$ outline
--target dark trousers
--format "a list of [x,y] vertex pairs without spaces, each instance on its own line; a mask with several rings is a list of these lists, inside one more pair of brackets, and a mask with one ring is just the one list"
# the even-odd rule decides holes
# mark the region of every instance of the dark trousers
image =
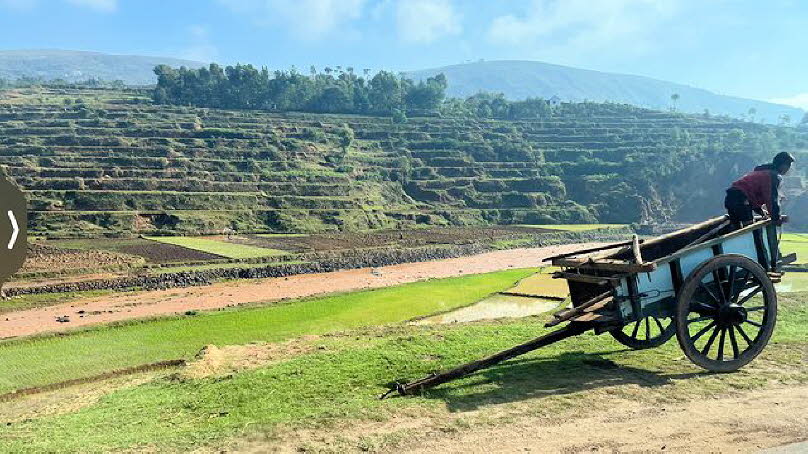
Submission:
[[734,227],[739,228],[746,224],[751,223],[753,219],[753,210],[746,195],[741,191],[731,187],[727,192],[725,199],[725,207],[730,217],[730,221]]

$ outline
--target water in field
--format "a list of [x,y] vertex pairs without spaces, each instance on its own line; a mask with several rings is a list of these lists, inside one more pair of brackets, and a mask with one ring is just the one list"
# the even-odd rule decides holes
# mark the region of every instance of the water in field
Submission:
[[563,279],[554,279],[551,273],[557,269],[553,268],[545,268],[541,272],[525,278],[512,288],[507,290],[508,293],[514,293],[528,296],[558,298],[565,298],[569,293],[567,281]]
[[541,314],[556,309],[561,303],[557,301],[549,301],[536,298],[498,294],[482,300],[475,304],[446,313],[429,317],[418,321],[417,324],[440,324],[455,323],[504,318],[517,318]]
[[782,282],[775,285],[776,290],[780,293],[808,292],[808,272],[787,272],[784,277]]

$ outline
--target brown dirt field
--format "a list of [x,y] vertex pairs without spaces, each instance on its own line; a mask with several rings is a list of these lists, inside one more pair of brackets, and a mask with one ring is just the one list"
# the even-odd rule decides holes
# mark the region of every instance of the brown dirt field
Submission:
[[763,448],[808,440],[808,386],[779,388],[753,392],[741,396],[692,401],[684,404],[653,406],[638,404],[627,401],[619,402],[614,411],[602,412],[552,425],[538,418],[529,418],[504,427],[490,427],[450,436],[429,439],[397,452],[434,452],[507,453],[521,451],[578,453],[583,452],[686,452],[693,453],[716,452],[726,453],[743,452],[756,452]]
[[179,246],[147,240],[139,240],[139,242],[124,246],[119,249],[123,252],[145,258],[149,263],[164,263],[190,261],[202,261],[222,259],[223,257],[217,255],[199,251]]
[[[427,262],[403,264],[373,269],[369,268],[257,280],[219,283],[205,287],[119,294],[70,302],[65,304],[8,313],[0,318],[0,338],[25,336],[48,332],[60,332],[80,327],[103,323],[181,313],[191,310],[211,310],[238,305],[373,288],[379,288],[433,278],[441,278],[490,272],[512,268],[539,267],[543,258],[593,245],[589,243],[538,248],[505,250],[458,258]],[[70,322],[60,323],[56,318],[69,316]]]
[[270,440],[263,440],[258,437],[238,441],[224,452],[361,452],[366,451],[390,453],[499,453],[526,452],[555,453],[640,453],[661,452],[690,453],[753,453],[764,449],[808,440],[808,385],[772,388],[675,403],[660,403],[656,405],[624,398],[593,396],[598,403],[588,412],[568,412],[558,417],[526,416],[522,404],[500,409],[488,408],[459,415],[446,412],[442,414],[410,412],[379,423],[370,421],[316,430],[296,430],[276,435]]
[[179,373],[180,377],[188,379],[196,379],[214,376],[219,376],[264,366],[279,361],[311,352],[316,348],[312,343],[320,337],[312,335],[278,343],[255,343],[244,345],[231,345],[221,346],[209,345],[204,347],[197,355],[194,361],[189,362]]
[[29,245],[27,258],[20,272],[60,271],[81,268],[101,268],[110,266],[133,265],[143,263],[144,259],[135,255],[130,255],[113,251],[64,249],[56,247],[34,243]]

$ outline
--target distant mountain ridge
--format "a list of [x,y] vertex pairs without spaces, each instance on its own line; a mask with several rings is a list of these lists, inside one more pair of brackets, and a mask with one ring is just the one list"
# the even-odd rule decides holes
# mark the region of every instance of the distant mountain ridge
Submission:
[[483,61],[407,72],[407,76],[414,79],[425,79],[440,73],[445,74],[449,82],[448,95],[456,97],[465,97],[484,91],[504,94],[509,99],[518,100],[530,97],[550,98],[557,95],[562,101],[608,101],[628,104],[660,110],[668,110],[672,105],[671,95],[678,94],[677,110],[689,113],[702,113],[707,109],[713,114],[721,114],[736,117],[747,115],[750,109],[756,109],[755,120],[764,119],[771,123],[776,123],[782,115],[789,115],[793,122],[799,122],[804,112],[798,108],[756,100],[721,95],[702,89],[641,76],[594,71],[533,61]]
[[[448,96],[466,97],[482,91],[502,93],[509,99],[517,100],[532,97],[550,98],[557,95],[562,101],[611,101],[659,110],[667,110],[672,106],[671,95],[675,93],[680,96],[676,106],[679,111],[690,113],[702,113],[707,109],[713,114],[722,114],[737,117],[747,114],[750,108],[756,110],[755,119],[776,123],[782,115],[788,115],[793,122],[799,122],[804,114],[801,109],[762,101],[721,95],[702,89],[641,76],[601,72],[532,61],[483,61],[408,72],[406,76],[415,79],[423,79],[443,72],[448,80]],[[34,50],[0,50],[0,78],[12,80],[24,77],[39,77],[47,80],[63,79],[69,82],[83,81],[92,78],[108,81],[120,80],[129,85],[148,85],[157,82],[153,70],[156,65],[199,67],[207,63],[174,58],[130,55],[117,55],[95,52],[49,49]]]
[[24,77],[39,77],[46,80],[63,79],[69,82],[84,81],[91,78],[108,81],[120,80],[129,85],[143,85],[156,83],[156,77],[153,70],[156,65],[163,64],[174,66],[200,67],[206,63],[189,60],[160,57],[129,55],[117,55],[94,52],[61,50],[44,49],[42,50],[0,50],[0,78],[14,80]]

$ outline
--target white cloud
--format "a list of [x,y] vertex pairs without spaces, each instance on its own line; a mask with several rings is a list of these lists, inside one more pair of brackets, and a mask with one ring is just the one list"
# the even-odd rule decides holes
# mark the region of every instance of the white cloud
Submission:
[[220,54],[218,49],[211,41],[208,30],[205,26],[199,25],[193,25],[187,28],[189,36],[190,45],[180,52],[180,56],[185,59],[197,61],[205,63],[213,62],[217,60]]
[[414,43],[429,43],[442,36],[459,34],[461,30],[459,14],[454,9],[450,0],[399,0],[396,9],[396,17],[398,33],[403,41]]
[[650,34],[661,21],[668,19],[675,14],[680,4],[673,0],[533,0],[524,16],[506,15],[495,18],[488,30],[487,37],[490,42],[505,46],[531,47],[557,53],[581,53],[594,52],[619,44],[636,53],[641,53],[654,45]]
[[773,103],[787,105],[799,108],[808,111],[808,93],[801,93],[790,97],[769,99],[769,101]]
[[277,25],[285,27],[294,35],[305,40],[318,40],[330,35],[341,33],[352,35],[354,31],[346,31],[349,23],[361,17],[366,0],[217,0],[223,5],[235,12],[246,15],[260,25]]
[[67,2],[72,4],[76,6],[86,7],[96,11],[103,12],[113,12],[117,10],[118,4],[118,0],[67,0]]

